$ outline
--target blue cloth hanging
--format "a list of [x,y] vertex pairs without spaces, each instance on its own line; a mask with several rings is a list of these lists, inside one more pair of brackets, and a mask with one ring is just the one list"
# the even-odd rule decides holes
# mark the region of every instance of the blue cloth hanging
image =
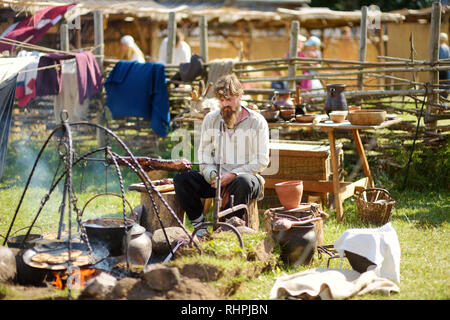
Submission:
[[143,117],[151,120],[151,128],[160,136],[165,137],[169,131],[170,127],[170,117],[168,92],[166,83],[165,68],[163,64],[151,62],[143,63],[121,60],[115,66],[109,75],[105,83],[107,98],[106,104],[111,111],[113,118],[132,116]]

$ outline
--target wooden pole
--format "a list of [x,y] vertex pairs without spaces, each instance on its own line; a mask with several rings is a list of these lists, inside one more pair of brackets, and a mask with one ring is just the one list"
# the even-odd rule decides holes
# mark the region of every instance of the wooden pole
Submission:
[[200,36],[200,54],[203,59],[205,63],[208,62],[209,57],[208,56],[208,26],[206,16],[201,16],[199,20]]
[[[299,21],[292,21],[291,26],[290,37],[289,58],[295,58],[297,57],[298,45],[298,37],[300,25]],[[295,77],[296,70],[296,66],[295,62],[290,62],[288,68],[288,77]],[[288,86],[289,90],[295,90],[296,86],[296,82],[295,80],[293,81],[288,81]]]
[[[360,33],[360,40],[359,55],[358,59],[360,62],[364,62],[366,57],[367,34],[367,13],[368,9],[367,6],[363,6],[361,10],[361,14]],[[363,90],[363,76],[361,73],[358,77],[357,85],[359,90]]]
[[[104,68],[104,40],[103,17],[103,13],[100,11],[94,11],[94,44],[95,48],[94,51],[94,55],[96,55],[96,60],[98,64],[101,73],[103,74]],[[97,112],[97,124],[104,126],[106,123],[105,116],[105,112],[104,107],[102,102],[98,107]],[[103,147],[105,144],[105,134],[103,130],[97,129],[96,132],[97,139],[97,143],[98,147]]]
[[60,50],[63,51],[69,51],[69,31],[68,26],[66,23],[62,23],[60,27]]
[[101,72],[103,72],[104,66],[104,46],[103,17],[103,13],[100,11],[94,11],[94,47],[95,47],[94,51],[94,55],[96,55],[96,59],[99,66]]
[[[439,60],[439,40],[441,17],[441,6],[440,2],[433,2],[431,16],[430,37],[429,47],[430,63],[432,65]],[[429,76],[431,86],[432,85],[439,84],[439,71],[430,71]],[[428,102],[434,104],[439,102],[439,93],[430,93],[428,96]],[[433,112],[433,108],[429,103],[427,106],[425,119]],[[427,122],[424,121],[426,126],[435,127],[437,124],[437,121]]]
[[175,12],[169,12],[168,28],[168,32],[167,53],[167,59],[166,64],[173,64],[174,53],[174,49],[176,44],[176,37],[175,39],[176,33],[176,25]]

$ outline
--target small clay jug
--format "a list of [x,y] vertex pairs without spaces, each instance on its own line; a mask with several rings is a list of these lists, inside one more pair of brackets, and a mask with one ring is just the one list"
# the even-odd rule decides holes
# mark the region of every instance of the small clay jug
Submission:
[[317,243],[317,236],[314,230],[314,223],[309,223],[299,226],[294,226],[289,229],[276,232],[273,232],[273,236],[280,246],[281,250],[281,254],[280,257],[284,263],[292,265],[305,265],[311,262]]
[[282,205],[286,210],[298,208],[302,197],[303,191],[303,181],[299,180],[295,180],[293,181],[288,181],[275,184],[275,190]]
[[331,111],[347,111],[347,102],[345,97],[344,92],[346,85],[344,84],[330,84],[326,86],[327,94],[325,102],[325,111],[328,116]]
[[290,91],[286,90],[287,91],[275,91],[274,94],[273,100],[273,105],[276,110],[287,109],[295,109],[295,106],[292,100]]

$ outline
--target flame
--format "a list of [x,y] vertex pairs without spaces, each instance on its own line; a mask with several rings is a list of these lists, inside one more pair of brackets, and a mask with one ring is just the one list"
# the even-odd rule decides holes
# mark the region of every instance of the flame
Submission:
[[57,289],[62,290],[63,288],[62,280],[58,272],[53,272],[53,274],[55,278],[56,279],[51,282]]
[[[56,278],[51,283],[58,289],[62,290],[63,288],[68,286],[68,282],[72,284],[72,288],[79,289],[83,289],[87,281],[96,276],[100,273],[100,270],[89,268],[84,269],[75,269],[69,277],[66,270],[63,274],[59,272],[53,272],[53,276]],[[65,278],[64,285],[63,282],[63,278]]]

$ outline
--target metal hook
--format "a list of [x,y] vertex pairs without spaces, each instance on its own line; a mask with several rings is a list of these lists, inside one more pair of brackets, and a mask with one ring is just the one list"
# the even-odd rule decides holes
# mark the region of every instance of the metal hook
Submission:
[[63,109],[60,113],[60,118],[62,123],[67,123],[69,118],[69,115],[67,110]]

